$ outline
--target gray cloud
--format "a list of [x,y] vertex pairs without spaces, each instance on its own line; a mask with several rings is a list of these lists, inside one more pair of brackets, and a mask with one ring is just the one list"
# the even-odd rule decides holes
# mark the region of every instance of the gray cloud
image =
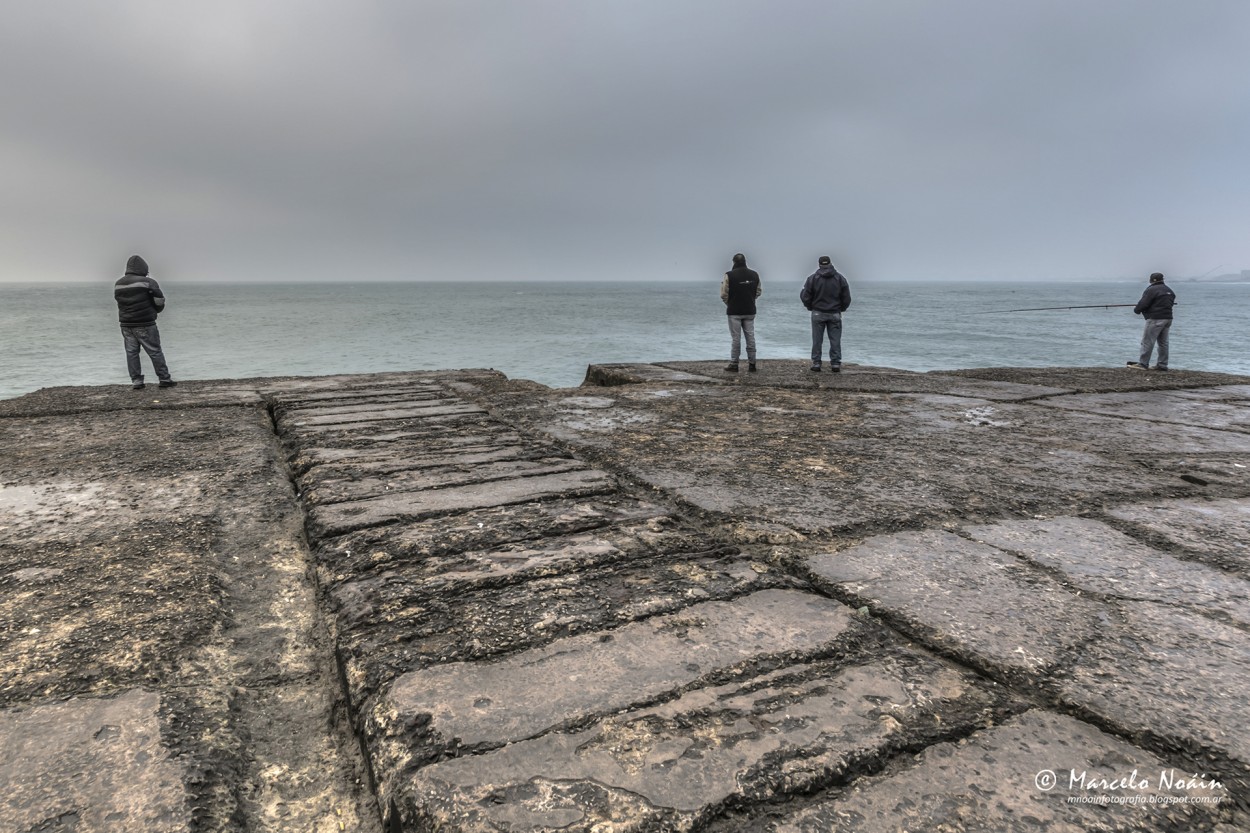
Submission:
[[860,278],[1055,278],[1201,272],[1220,262],[1250,268],[1247,148],[1250,144],[1250,6],[1238,0],[1114,0],[807,2],[483,2],[113,2],[50,0],[8,12],[0,40],[6,104],[0,111],[0,163],[6,172],[0,214],[7,263],[0,280],[80,279],[112,275],[131,251],[141,251],[169,278],[235,280],[551,278],[705,278],[742,248],[766,274],[802,276],[818,253],[829,251]]

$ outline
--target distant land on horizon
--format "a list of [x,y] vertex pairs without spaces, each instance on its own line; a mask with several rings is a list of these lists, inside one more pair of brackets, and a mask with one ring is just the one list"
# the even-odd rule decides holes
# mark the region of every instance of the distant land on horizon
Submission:
[[1190,278],[1188,282],[1219,282],[1223,283],[1236,282],[1250,282],[1250,270],[1243,270],[1239,273],[1229,273],[1217,276],[1209,277]]

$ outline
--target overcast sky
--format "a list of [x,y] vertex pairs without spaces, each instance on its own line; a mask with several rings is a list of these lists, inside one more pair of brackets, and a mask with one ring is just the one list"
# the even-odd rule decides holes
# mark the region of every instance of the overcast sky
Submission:
[[828,252],[852,279],[1066,279],[1144,275],[1156,269],[1177,277],[1250,268],[1250,3],[1245,0],[566,0],[341,0],[16,0],[0,19],[0,230],[5,258],[0,280],[111,280],[137,251],[165,281],[600,279],[716,280],[738,250],[768,279],[800,280]]

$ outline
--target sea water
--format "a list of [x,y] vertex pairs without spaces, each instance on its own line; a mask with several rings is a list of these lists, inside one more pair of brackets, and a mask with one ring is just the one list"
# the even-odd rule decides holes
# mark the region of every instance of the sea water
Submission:
[[[589,363],[727,360],[730,342],[717,278],[702,282],[520,283],[185,284],[161,282],[169,304],[158,322],[169,367],[178,380],[488,367],[554,387],[578,386]],[[1026,308],[1136,303],[1146,282],[955,283],[858,281],[851,277],[853,304],[844,317],[843,361],[918,371],[993,366],[1121,366],[1136,358],[1143,320],[1125,307],[1009,312]],[[0,399],[55,385],[129,384],[110,282],[49,285],[0,283]],[[1178,283],[1171,368],[1250,374],[1250,284]],[[797,297],[802,282],[765,279],[756,324],[760,362],[808,359],[811,324]],[[145,355],[145,376],[155,381]]]

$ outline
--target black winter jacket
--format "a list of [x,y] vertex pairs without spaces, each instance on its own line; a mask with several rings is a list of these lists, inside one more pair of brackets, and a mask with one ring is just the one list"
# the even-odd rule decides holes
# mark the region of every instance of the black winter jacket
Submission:
[[1162,282],[1151,284],[1144,292],[1134,309],[1134,313],[1143,315],[1146,320],[1173,319],[1172,309],[1176,299],[1173,291]]
[[851,296],[848,282],[832,265],[819,267],[817,271],[807,278],[800,294],[801,301],[808,310],[820,312],[844,312],[851,304]]
[[164,309],[165,299],[157,282],[148,276],[148,266],[141,256],[135,255],[128,260],[126,274],[115,283],[114,293],[119,312],[119,321],[122,327],[142,327],[154,325],[160,311]]

